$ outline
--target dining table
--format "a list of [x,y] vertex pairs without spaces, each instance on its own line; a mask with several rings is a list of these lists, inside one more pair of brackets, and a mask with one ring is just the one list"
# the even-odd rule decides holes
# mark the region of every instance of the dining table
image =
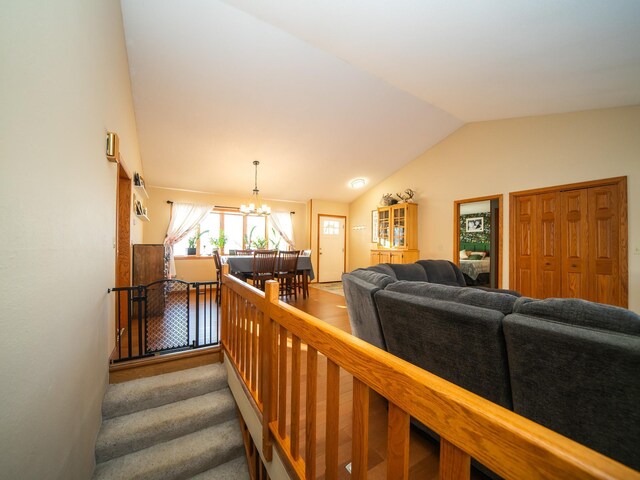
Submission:
[[[228,264],[230,272],[233,273],[240,274],[246,278],[250,277],[253,272],[253,255],[224,255],[220,257],[223,264]],[[297,270],[302,273],[304,298],[306,298],[308,290],[308,281],[314,279],[314,274],[313,267],[310,256],[298,256]],[[277,265],[275,270],[278,270]]]

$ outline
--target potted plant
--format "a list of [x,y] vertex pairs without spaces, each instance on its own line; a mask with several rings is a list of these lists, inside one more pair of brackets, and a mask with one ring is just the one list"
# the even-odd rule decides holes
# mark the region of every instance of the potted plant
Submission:
[[196,253],[196,248],[198,239],[203,235],[203,234],[208,232],[208,230],[206,230],[199,233],[196,231],[193,236],[192,236],[188,238],[188,242],[187,255],[195,255]]
[[215,237],[210,237],[210,242],[213,247],[218,249],[220,254],[224,254],[224,249],[226,244],[229,238],[225,235],[223,230],[220,230],[217,238]]
[[263,250],[267,248],[267,241],[266,239],[261,237],[257,237],[256,239],[251,242],[251,247],[255,248],[257,250]]

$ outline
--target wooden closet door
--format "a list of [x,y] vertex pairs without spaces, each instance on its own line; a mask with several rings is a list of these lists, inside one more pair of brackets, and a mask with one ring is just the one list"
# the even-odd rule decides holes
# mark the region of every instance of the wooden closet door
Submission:
[[531,195],[516,198],[515,211],[512,217],[515,223],[515,271],[514,288],[524,296],[537,297],[537,279],[535,274],[536,262],[536,251],[534,247],[537,231],[536,218],[537,214],[536,207],[536,195]]
[[562,226],[561,230],[562,242],[562,297],[589,299],[589,253],[588,197],[587,189],[560,192],[561,204]]
[[590,290],[588,299],[597,302],[621,306],[620,289],[619,256],[619,232],[620,228],[618,187],[614,185],[589,188],[587,193],[588,199],[589,242],[588,279]]
[[561,218],[560,197],[560,192],[551,192],[537,195],[537,235],[534,239],[536,251],[536,264],[537,288],[534,296],[538,298],[559,297],[562,293],[561,237],[560,216]]

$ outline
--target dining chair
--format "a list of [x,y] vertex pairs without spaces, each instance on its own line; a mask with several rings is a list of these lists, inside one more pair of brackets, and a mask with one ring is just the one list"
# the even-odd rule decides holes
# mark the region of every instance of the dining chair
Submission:
[[265,281],[275,279],[275,272],[277,256],[278,252],[275,250],[258,250],[253,252],[253,267],[251,276],[254,286],[262,290],[265,290]]
[[276,276],[279,283],[279,296],[288,296],[293,295],[297,300],[298,279],[297,267],[300,251],[280,251],[278,257]]
[[[308,298],[308,278],[305,282],[305,276],[307,276],[308,272],[304,270],[297,270],[296,278],[297,286],[297,290],[303,294],[303,298]],[[301,251],[300,256],[305,257],[310,257],[312,250],[310,249],[306,249]]]
[[214,256],[214,260],[216,271],[216,280],[218,283],[216,291],[216,303],[220,306],[221,298],[221,279],[222,263],[219,251],[215,249],[213,256]]

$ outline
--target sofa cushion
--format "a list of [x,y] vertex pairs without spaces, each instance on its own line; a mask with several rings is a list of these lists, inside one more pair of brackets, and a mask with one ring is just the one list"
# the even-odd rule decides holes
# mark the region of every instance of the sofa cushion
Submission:
[[498,293],[480,290],[475,288],[452,286],[422,282],[415,282],[400,281],[387,285],[386,290],[414,295],[422,297],[448,301],[467,305],[471,305],[498,311],[505,315],[512,313],[517,297],[504,293]]
[[353,271],[350,274],[362,280],[375,285],[380,288],[385,288],[387,285],[396,281],[396,279],[388,274],[380,273],[376,271],[368,269],[357,269]]
[[[519,314],[511,314],[504,318],[503,327],[507,347],[514,411],[557,432],[636,469],[640,469],[640,410],[637,403],[640,396],[640,336],[614,332],[610,328],[599,329]],[[560,302],[549,302],[564,311],[562,303],[574,304],[566,298]],[[528,302],[532,306],[539,302]]]
[[525,299],[517,303],[514,313],[519,313],[523,315],[537,316],[567,324],[600,329],[629,334],[640,335],[640,315],[623,308],[576,299],[568,299],[550,298],[542,300]]
[[[360,278],[353,273],[342,275],[342,281],[352,334],[357,337],[373,345],[382,349],[386,349],[385,343],[374,298],[374,294],[381,289],[370,281]],[[377,275],[382,275],[375,272],[368,272]]]
[[388,290],[375,292],[375,299],[386,344],[389,352],[430,372],[507,408],[511,408],[511,397],[504,339],[502,333],[503,314],[497,311]]
[[377,264],[379,265],[374,265],[366,268],[366,270],[374,271],[379,273],[383,273],[390,276],[394,278],[396,278],[396,276],[395,271],[388,265],[390,264]]
[[463,274],[457,266],[451,262],[446,260],[419,260],[416,264],[420,265],[425,270],[427,277],[427,281],[433,283],[454,286],[466,286],[466,282]]
[[394,271],[395,275],[398,280],[415,281],[420,281],[424,282],[428,281],[427,275],[424,269],[418,264],[413,263],[411,264],[385,264]]

